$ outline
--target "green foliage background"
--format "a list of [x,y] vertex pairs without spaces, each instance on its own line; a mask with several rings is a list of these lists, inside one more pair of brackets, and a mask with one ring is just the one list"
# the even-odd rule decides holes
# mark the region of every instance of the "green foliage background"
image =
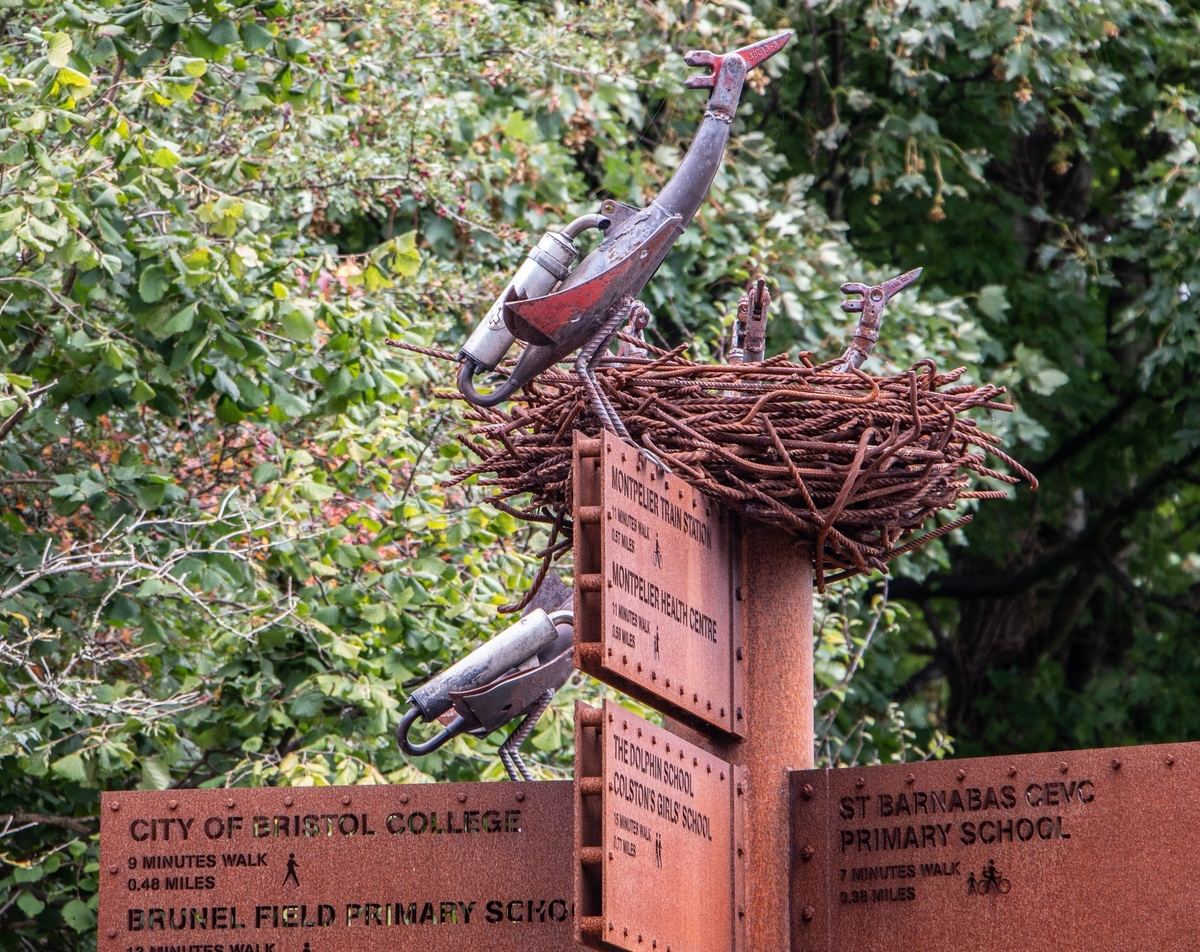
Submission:
[[[731,49],[787,26],[798,35],[752,82],[710,199],[646,292],[660,339],[716,360],[738,295],[751,275],[767,274],[777,303],[769,347],[834,355],[850,334],[837,285],[925,265],[922,283],[890,306],[873,370],[928,358],[1007,385],[1018,411],[985,422],[1037,467],[1043,490],[982,507],[975,523],[879,578],[830,591],[816,614],[819,758],[830,765],[946,754],[1195,738],[1197,550],[1197,309],[1200,192],[1195,3],[999,0],[542,4],[447,0],[335,4],[202,0],[0,4],[0,949],[93,947],[98,790],[178,785],[376,783],[501,777],[492,742],[458,741],[428,758],[402,758],[392,737],[407,691],[505,624],[497,610],[527,588],[541,535],[486,504],[480,488],[443,489],[444,474],[466,457],[446,367],[388,342],[455,347],[540,233],[608,198],[648,202],[679,162],[703,109],[703,94],[683,91],[687,48]],[[530,743],[542,777],[570,774],[570,701],[602,690],[581,680],[564,690]]]

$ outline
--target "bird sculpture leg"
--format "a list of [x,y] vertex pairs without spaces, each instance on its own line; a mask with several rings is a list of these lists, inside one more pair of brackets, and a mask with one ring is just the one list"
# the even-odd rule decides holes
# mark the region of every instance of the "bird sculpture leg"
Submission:
[[555,691],[546,689],[521,723],[499,747],[499,755],[511,781],[525,780],[532,781],[533,777],[520,755],[519,748],[529,736],[537,722],[553,700]]
[[603,356],[622,323],[626,320],[631,310],[637,302],[627,298],[614,308],[599,330],[581,350],[574,364],[574,369],[588,393],[593,407],[603,426],[627,441],[632,442],[630,435],[596,379],[594,369]]

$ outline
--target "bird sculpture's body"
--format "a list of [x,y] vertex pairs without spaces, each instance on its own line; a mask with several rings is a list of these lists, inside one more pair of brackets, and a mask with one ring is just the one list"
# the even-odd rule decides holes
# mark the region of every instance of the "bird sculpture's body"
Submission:
[[[602,203],[600,215],[582,216],[557,235],[546,235],[530,253],[524,264],[460,352],[459,386],[465,397],[476,405],[493,406],[507,399],[552,365],[588,344],[592,357],[576,370],[588,376],[637,298],[700,207],[721,164],[747,72],[783,48],[792,34],[787,32],[729,53],[691,52],[684,58],[689,65],[709,67],[712,75],[688,78],[688,88],[712,88],[706,112],[688,151],[674,175],[648,207],[641,209],[610,200]],[[508,379],[488,395],[478,394],[471,381],[478,372],[494,369],[515,339],[527,345]],[[575,257],[574,238],[592,227],[604,232],[600,244],[571,270]],[[608,415],[598,408],[602,421]]]

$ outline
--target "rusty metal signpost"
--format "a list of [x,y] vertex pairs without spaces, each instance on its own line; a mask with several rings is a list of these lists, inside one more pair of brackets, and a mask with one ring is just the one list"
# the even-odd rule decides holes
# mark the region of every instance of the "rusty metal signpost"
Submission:
[[698,727],[714,727],[727,734],[741,736],[743,651],[740,613],[735,595],[739,554],[733,544],[737,537],[732,514],[613,434],[606,432],[596,441],[576,433],[574,449],[576,633],[576,666],[633,697]]
[[744,866],[743,862],[745,771],[606,700],[602,709],[576,704],[576,737],[576,935],[581,943],[599,949],[614,947],[635,952],[725,952],[744,949]]
[[336,952],[347,949],[449,952],[484,948],[498,952],[568,952],[576,947],[573,936],[571,838],[572,784],[564,781],[536,783],[455,783],[420,785],[123,792],[102,794],[99,952],[150,952],[155,949],[204,949],[225,952]]
[[1188,743],[792,773],[794,804],[792,949],[796,952],[925,949],[984,949],[1032,952],[1155,950],[1173,952],[1196,949],[1200,910],[1190,897],[1200,866],[1188,834],[1200,824],[1200,744]]

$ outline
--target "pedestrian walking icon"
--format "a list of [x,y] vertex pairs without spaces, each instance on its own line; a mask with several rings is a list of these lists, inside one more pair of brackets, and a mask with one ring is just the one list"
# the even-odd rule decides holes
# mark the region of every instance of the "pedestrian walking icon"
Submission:
[[297,886],[300,886],[297,874],[298,864],[293,853],[289,853],[286,873],[283,881],[283,885],[287,885],[289,880]]

